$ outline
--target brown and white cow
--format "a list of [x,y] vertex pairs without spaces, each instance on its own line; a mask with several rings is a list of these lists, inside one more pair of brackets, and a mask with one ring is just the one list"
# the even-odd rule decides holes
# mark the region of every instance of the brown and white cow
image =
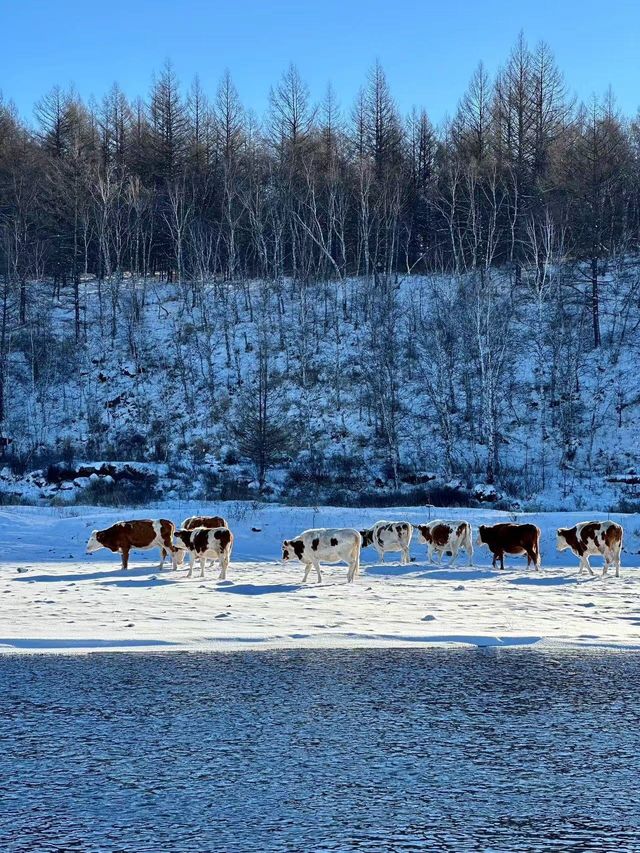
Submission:
[[477,545],[487,545],[493,556],[493,568],[497,567],[495,562],[500,561],[500,569],[504,569],[504,554],[527,555],[527,569],[532,563],[538,571],[540,567],[540,549],[539,545],[541,530],[533,524],[499,523],[491,526],[481,524],[478,529]]
[[473,565],[473,550],[471,525],[466,521],[449,521],[435,520],[425,524],[414,525],[414,529],[418,531],[419,541],[427,546],[428,562],[433,562],[432,556],[434,551],[438,554],[438,564],[442,563],[442,558],[445,553],[451,555],[450,566],[455,564],[460,549],[463,548],[466,552],[469,566]]
[[323,581],[319,562],[336,563],[345,561],[348,565],[347,581],[352,582],[359,572],[360,562],[361,538],[360,534],[357,530],[348,528],[332,529],[323,529],[309,529],[293,539],[284,540],[282,546],[282,559],[286,561],[296,558],[304,564],[304,571],[303,582],[307,580],[312,565],[316,570],[318,582]]
[[176,542],[175,547],[180,551],[187,551],[191,554],[190,566],[187,578],[192,576],[195,560],[199,559],[201,570],[201,577],[204,577],[206,558],[218,559],[221,569],[219,579],[225,581],[233,546],[234,538],[232,532],[225,526],[210,528],[201,526],[191,530],[180,529],[175,532]]
[[223,527],[229,527],[227,522],[222,516],[193,516],[186,519],[182,522],[181,529],[192,530],[198,527],[212,528]]
[[161,553],[160,569],[164,566],[164,558],[170,553],[173,567],[175,568],[175,552],[173,542],[175,526],[172,521],[165,519],[153,520],[146,519],[142,520],[120,521],[105,529],[92,531],[87,544],[86,553],[92,553],[104,547],[112,551],[121,553],[123,570],[127,568],[130,549],[145,550],[158,547]]
[[412,525],[408,522],[393,522],[379,521],[370,528],[361,530],[362,548],[372,546],[376,549],[380,561],[384,563],[384,556],[386,552],[401,552],[401,564],[410,564],[410,555],[409,548],[413,531]]
[[603,576],[605,576],[610,565],[615,566],[615,575],[619,578],[620,570],[620,556],[622,547],[623,533],[622,526],[612,521],[586,521],[569,528],[558,528],[557,533],[557,550],[562,551],[569,549],[580,558],[580,564],[579,573],[581,574],[586,566],[591,575],[594,574],[589,561],[589,556],[600,556],[604,557]]

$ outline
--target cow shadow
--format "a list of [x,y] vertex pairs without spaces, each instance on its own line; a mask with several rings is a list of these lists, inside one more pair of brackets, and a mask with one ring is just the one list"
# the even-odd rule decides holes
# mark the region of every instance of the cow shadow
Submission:
[[238,584],[227,582],[219,585],[215,588],[217,592],[229,593],[249,596],[271,594],[276,593],[291,593],[305,588],[302,584],[254,584],[250,583]]
[[14,578],[13,581],[24,583],[34,583],[93,581],[101,581],[109,578],[124,579],[128,580],[147,577],[158,572],[169,573],[170,569],[166,568],[160,570],[158,566],[147,565],[129,569],[115,568],[104,571],[46,574],[35,575],[27,573]]
[[474,566],[466,567],[457,566],[451,567],[428,564],[411,563],[406,565],[376,564],[369,566],[363,566],[366,575],[373,576],[390,577],[414,574],[420,579],[431,580],[465,581],[479,580],[492,578],[500,574],[507,574],[509,569],[503,573],[486,567],[478,567]]
[[178,581],[175,579],[153,577],[142,578],[129,578],[107,581],[102,581],[99,585],[103,587],[136,588],[148,588],[171,585],[175,585]]

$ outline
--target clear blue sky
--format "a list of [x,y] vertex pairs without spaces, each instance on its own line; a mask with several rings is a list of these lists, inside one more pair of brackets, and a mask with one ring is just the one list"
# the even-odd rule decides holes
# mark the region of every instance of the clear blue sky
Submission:
[[640,105],[640,0],[436,0],[354,0],[224,0],[4,0],[0,0],[0,86],[5,96],[13,99],[24,117],[31,120],[33,103],[54,84],[73,84],[82,97],[101,97],[116,80],[129,96],[148,94],[152,73],[169,57],[185,87],[196,73],[212,95],[222,72],[228,66],[245,105],[261,113],[267,103],[268,91],[291,60],[298,66],[314,97],[320,97],[330,79],[344,108],[348,110],[373,61],[379,57],[403,114],[414,104],[424,105],[435,122],[451,114],[480,58],[492,74],[505,59],[521,28],[532,45],[542,38],[550,44],[573,92],[581,98],[603,93],[611,83],[622,111],[634,115]]

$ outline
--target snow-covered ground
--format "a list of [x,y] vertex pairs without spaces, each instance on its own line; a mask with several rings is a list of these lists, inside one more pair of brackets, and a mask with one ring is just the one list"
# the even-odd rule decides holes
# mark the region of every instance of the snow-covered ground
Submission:
[[[429,518],[428,509],[353,509],[333,507],[305,508],[237,502],[211,506],[171,503],[140,511],[82,507],[67,508],[13,507],[0,509],[0,652],[76,652],[98,650],[232,650],[254,648],[326,646],[406,646],[456,644],[475,646],[547,645],[640,648],[640,516],[615,515],[625,529],[622,576],[601,578],[601,560],[592,559],[596,577],[578,576],[576,557],[555,552],[555,529],[587,518],[606,518],[596,513],[544,513],[518,516],[542,527],[542,572],[528,571],[523,558],[509,558],[504,572],[493,571],[487,548],[477,548],[473,568],[467,568],[463,553],[455,569],[427,565],[424,545],[412,544],[412,565],[400,566],[399,555],[388,555],[385,564],[378,564],[374,549],[363,550],[362,573],[354,584],[346,584],[346,565],[326,566],[323,583],[301,583],[302,567],[297,562],[281,563],[280,540],[314,526],[363,526],[381,518],[423,521]],[[189,514],[207,511],[225,514],[235,534],[235,547],[227,582],[217,581],[217,568],[187,580],[186,569],[158,571],[158,552],[132,552],[129,571],[121,570],[119,556],[103,550],[87,557],[84,547],[90,531],[126,517],[169,517],[178,523]],[[516,519],[508,513],[460,509],[431,511],[431,517],[466,518],[475,524]]]

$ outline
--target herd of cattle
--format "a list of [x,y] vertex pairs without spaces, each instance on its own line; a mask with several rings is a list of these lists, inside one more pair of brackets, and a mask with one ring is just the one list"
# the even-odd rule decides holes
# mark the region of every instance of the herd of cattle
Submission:
[[[410,544],[415,533],[420,543],[426,545],[429,563],[437,555],[439,565],[445,554],[451,557],[449,565],[455,564],[460,550],[465,550],[469,565],[473,564],[472,527],[467,521],[450,522],[435,520],[428,523],[414,525],[405,521],[394,522],[380,521],[364,531],[349,528],[311,529],[282,543],[282,560],[297,559],[304,567],[304,582],[314,567],[318,581],[322,580],[320,564],[346,562],[348,566],[347,580],[352,582],[359,573],[361,548],[373,546],[382,562],[387,552],[401,552],[401,562],[406,565],[411,561]],[[219,560],[221,580],[225,580],[235,537],[222,516],[194,516],[185,520],[179,529],[167,519],[121,521],[104,530],[93,530],[87,544],[87,554],[104,547],[121,555],[123,568],[127,569],[130,550],[159,548],[161,553],[160,569],[169,555],[174,569],[183,564],[186,553],[190,556],[189,578],[198,559],[203,577],[207,560]],[[580,573],[586,568],[592,574],[589,556],[602,556],[604,560],[603,576],[611,565],[619,577],[623,528],[614,521],[586,521],[572,527],[557,529],[557,548],[561,551],[569,549],[580,559]],[[504,570],[504,554],[527,556],[527,565],[540,569],[540,528],[533,524],[500,523],[492,525],[478,525],[476,545],[487,546],[493,557],[493,566]]]

